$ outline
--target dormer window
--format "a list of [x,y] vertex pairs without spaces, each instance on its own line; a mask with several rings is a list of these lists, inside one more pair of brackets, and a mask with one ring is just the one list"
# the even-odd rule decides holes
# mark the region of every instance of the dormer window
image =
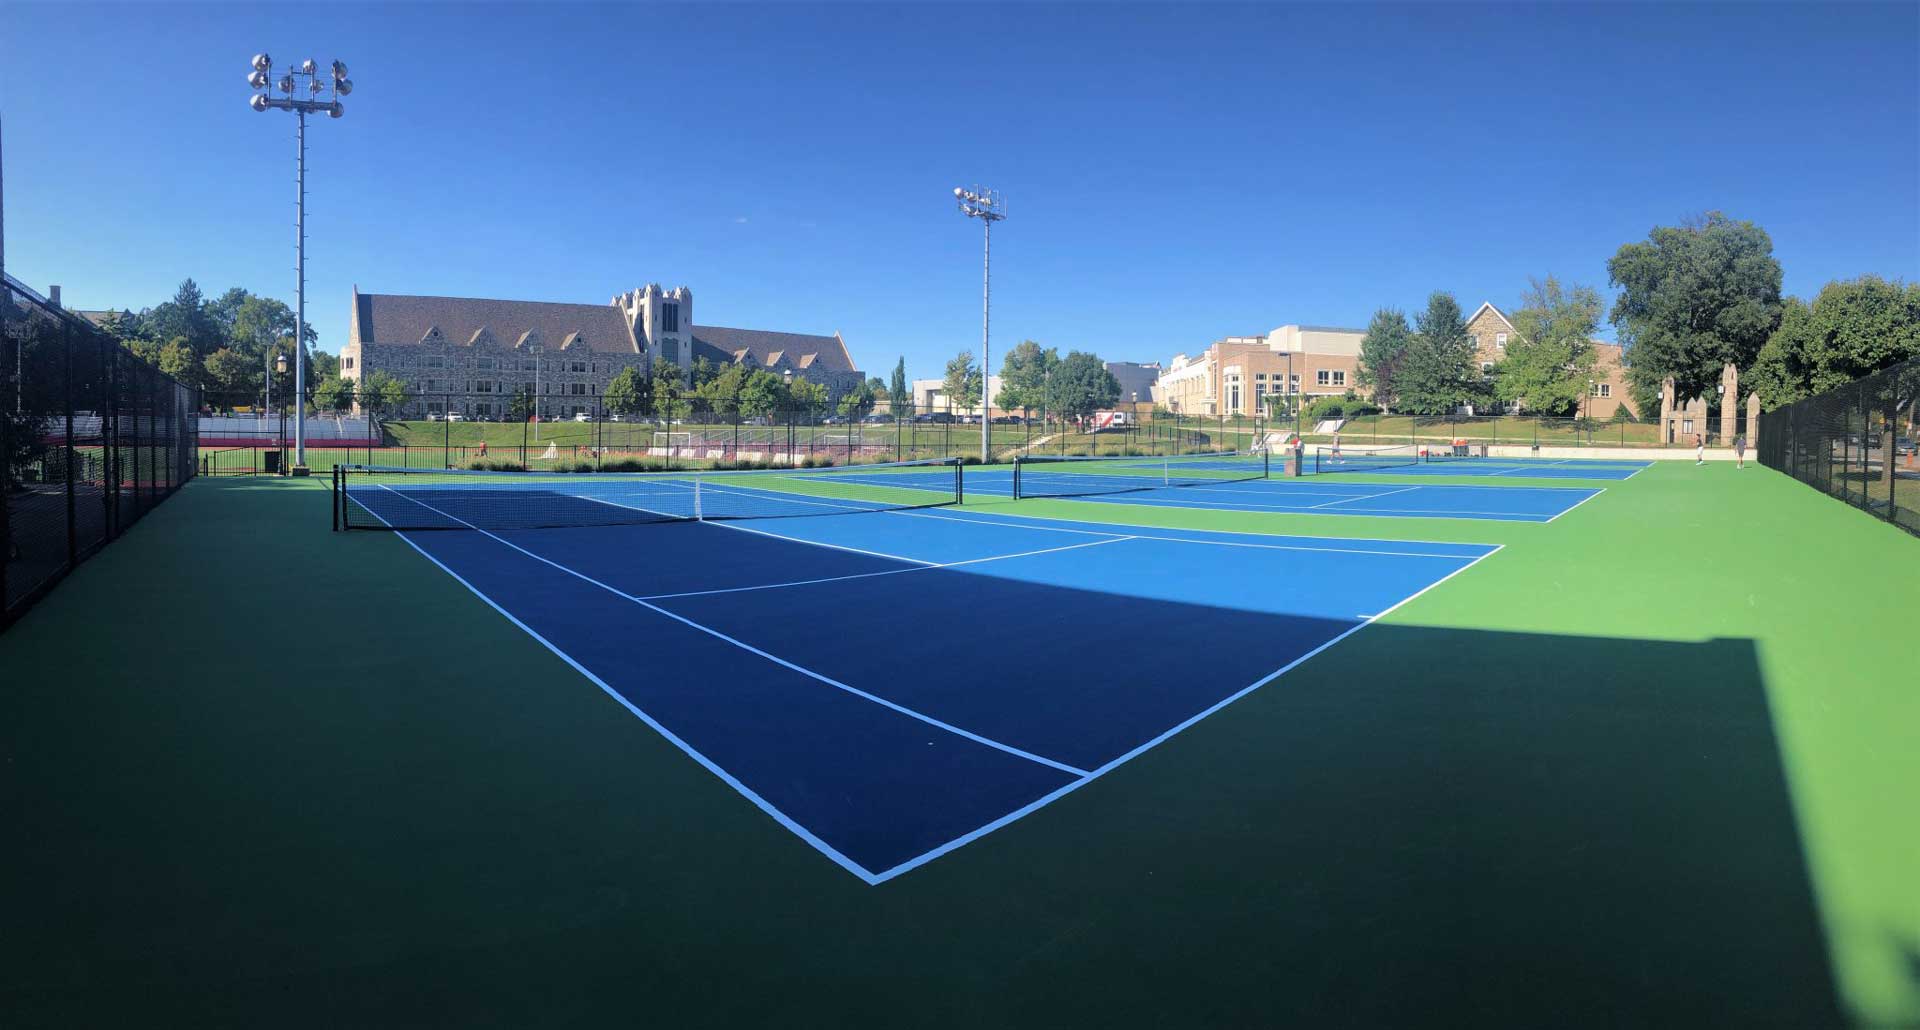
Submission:
[[1495,333],[1495,342],[1496,348],[1502,350],[1506,349],[1508,338],[1508,333]]

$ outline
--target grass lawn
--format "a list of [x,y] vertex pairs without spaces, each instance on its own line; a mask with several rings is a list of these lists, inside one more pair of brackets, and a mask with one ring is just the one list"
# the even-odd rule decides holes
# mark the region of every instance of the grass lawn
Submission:
[[[1247,532],[1505,544],[1503,550],[1083,790],[901,878],[872,888],[832,866],[389,533],[329,534],[323,482],[258,478],[196,481],[80,569],[0,640],[0,741],[9,841],[0,851],[0,1022],[8,1026],[492,1024],[1103,1026],[1920,1026],[1920,754],[1915,628],[1920,542],[1768,469],[1662,463],[1549,524],[1264,514],[974,497],[980,511]],[[954,659],[1006,677],[1003,642],[954,638]],[[1072,647],[1071,612],[1036,630]],[[1125,678],[1090,655],[1087,675]]]

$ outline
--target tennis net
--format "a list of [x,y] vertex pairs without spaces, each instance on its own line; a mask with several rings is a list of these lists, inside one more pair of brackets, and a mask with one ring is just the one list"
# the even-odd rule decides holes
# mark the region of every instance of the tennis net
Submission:
[[808,469],[618,473],[498,472],[353,465],[336,466],[333,483],[335,529],[442,529],[503,530],[621,525],[669,521],[746,519],[899,510],[959,503],[962,486],[957,459],[932,460]]
[[1080,457],[1026,456],[1016,459],[1014,477],[1014,498],[1074,497],[1154,489],[1228,483],[1263,478],[1268,476],[1268,453],[1264,451],[1252,453],[1228,452],[1159,457],[1132,456],[1116,457]]
[[1315,446],[1314,473],[1357,472],[1416,465],[1420,459],[1418,447],[1412,444],[1384,447],[1345,447]]

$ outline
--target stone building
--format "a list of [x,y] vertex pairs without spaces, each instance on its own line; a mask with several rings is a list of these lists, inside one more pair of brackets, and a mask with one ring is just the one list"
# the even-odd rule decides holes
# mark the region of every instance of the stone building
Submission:
[[360,383],[374,371],[386,371],[406,385],[410,401],[390,418],[412,419],[454,411],[468,418],[506,419],[516,392],[529,389],[543,418],[564,418],[595,411],[610,381],[626,367],[648,374],[661,363],[678,367],[685,382],[696,360],[761,369],[826,386],[833,401],[863,380],[841,337],[697,325],[693,320],[693,296],[684,285],[669,291],[653,283],[599,305],[405,295],[354,293],[349,339],[341,351],[341,377]]

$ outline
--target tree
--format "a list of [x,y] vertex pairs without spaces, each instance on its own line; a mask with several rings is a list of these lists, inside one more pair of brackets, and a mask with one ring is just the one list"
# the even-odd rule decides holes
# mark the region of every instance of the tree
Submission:
[[910,409],[912,398],[906,374],[903,355],[898,360],[892,372],[888,389],[890,409],[896,418],[906,417],[912,413]]
[[[530,384],[523,384],[515,389],[507,404],[508,415],[515,420],[524,422],[533,416],[536,409],[536,397]],[[363,395],[373,382],[370,377],[367,387],[363,387]]]
[[230,348],[222,347],[208,355],[204,363],[207,384],[227,399],[229,403],[241,398],[251,399],[258,391],[258,380],[252,360]]
[[1506,354],[1496,369],[1495,392],[1501,400],[1541,414],[1562,416],[1577,413],[1586,397],[1597,358],[1591,338],[1601,319],[1602,301],[1596,289],[1575,285],[1565,289],[1551,274],[1544,280],[1532,280],[1514,317],[1515,336],[1509,342]]
[[1424,311],[1416,318],[1415,333],[1395,369],[1394,385],[1400,409],[1416,414],[1444,414],[1482,399],[1483,391],[1477,360],[1477,345],[1465,326],[1462,311],[1451,293],[1433,292]]
[[1397,382],[1398,369],[1413,341],[1413,334],[1404,312],[1394,308],[1383,308],[1376,311],[1361,342],[1355,377],[1357,384],[1373,387],[1373,399],[1384,409],[1391,410],[1398,399]]
[[943,388],[949,410],[970,409],[977,405],[982,389],[981,372],[975,365],[970,351],[962,351],[946,364]]
[[1712,397],[1726,363],[1747,370],[1782,319],[1781,270],[1767,233],[1752,222],[1737,222],[1716,211],[1677,227],[1654,227],[1646,242],[1624,244],[1607,265],[1611,284],[1623,289],[1609,317],[1619,331],[1636,406],[1657,405],[1663,381],[1671,376],[1678,398]]
[[690,381],[692,386],[696,391],[723,373],[722,367],[704,356],[695,359],[691,367]]
[[346,411],[352,407],[355,395],[355,385],[354,380],[330,377],[320,381],[313,391],[315,405],[319,410],[336,411]]
[[723,419],[731,420],[739,411],[740,394],[746,382],[747,372],[742,366],[729,364],[723,368],[709,364],[707,378],[700,380],[699,362],[696,362],[695,385],[692,395],[705,404],[706,410]]
[[682,399],[685,395],[680,368],[672,363],[661,362],[653,367],[651,398],[653,411],[656,417],[665,420],[671,420],[682,411]]
[[188,278],[181,283],[173,298],[143,313],[142,318],[144,334],[152,338],[172,341],[176,339],[183,340],[196,356],[207,354],[224,342],[224,336],[206,309],[206,303],[194,279]]
[[792,410],[803,412],[811,416],[826,408],[830,393],[824,385],[804,380],[795,380],[790,389]]
[[295,315],[284,302],[269,298],[247,295],[235,308],[228,323],[226,337],[235,348],[252,355],[265,355],[269,349],[283,341],[290,342],[294,334]]
[[362,383],[359,393],[361,407],[378,422],[385,414],[401,409],[410,399],[404,383],[384,370],[377,370],[368,375]]
[[156,363],[162,372],[187,386],[196,386],[200,384],[201,374],[199,359],[185,337],[176,337],[158,350]]
[[603,399],[606,410],[615,416],[627,416],[639,414],[648,409],[652,387],[651,380],[641,375],[636,368],[629,366],[614,376],[607,386]]
[[1111,408],[1118,400],[1121,390],[1119,382],[1095,354],[1073,350],[1064,358],[1052,375],[1051,392],[1054,409],[1069,417],[1084,418],[1101,409]]
[[[769,416],[790,407],[789,388],[782,376],[766,370],[756,369],[743,376],[737,398],[739,410],[745,417],[754,418]],[[806,380],[796,380],[792,386],[796,391]]]
[[1857,279],[1827,283],[1810,305],[1793,297],[1786,300],[1780,325],[1760,351],[1745,385],[1760,393],[1763,405],[1772,408],[1849,383],[1898,363],[1920,357],[1920,284],[1903,284],[1868,275]]
[[877,394],[872,382],[860,384],[845,394],[841,399],[839,409],[841,414],[854,421],[858,421],[871,413],[877,403]]
[[1005,354],[1001,372],[1002,386],[994,401],[1002,409],[1010,410],[1016,408],[1026,411],[1036,407],[1046,408],[1045,392],[1049,377],[1060,362],[1057,350],[1044,348],[1035,341],[1025,339]]
[[[324,351],[311,351],[308,356],[307,378],[309,382],[337,377],[340,370],[340,360],[337,355]],[[274,356],[269,354],[270,359]]]

